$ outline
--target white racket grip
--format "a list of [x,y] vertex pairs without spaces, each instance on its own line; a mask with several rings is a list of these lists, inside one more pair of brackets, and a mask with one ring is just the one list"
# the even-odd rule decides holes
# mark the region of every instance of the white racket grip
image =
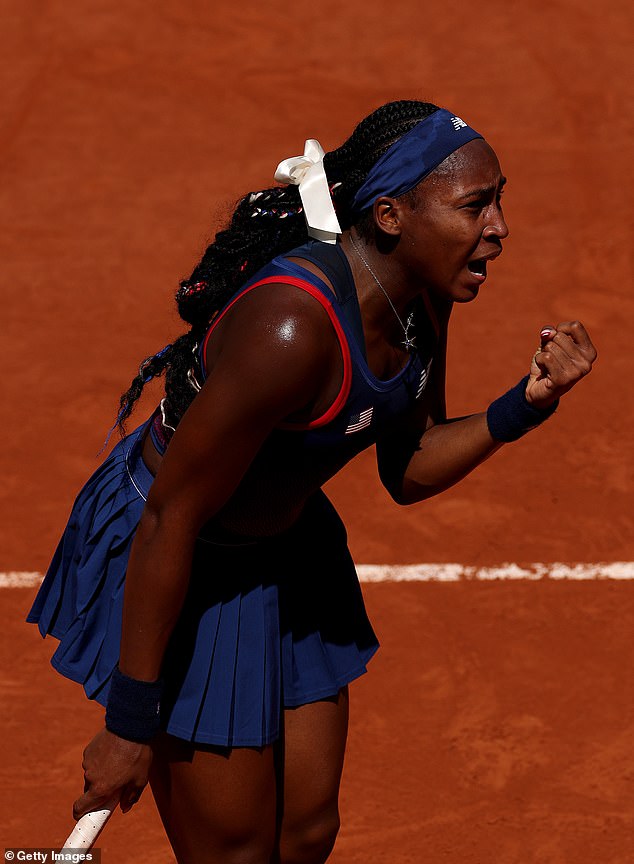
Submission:
[[63,845],[62,850],[69,849],[78,849],[89,850],[94,844],[106,823],[117,805],[118,801],[110,801],[104,808],[87,813],[78,820],[73,830]]

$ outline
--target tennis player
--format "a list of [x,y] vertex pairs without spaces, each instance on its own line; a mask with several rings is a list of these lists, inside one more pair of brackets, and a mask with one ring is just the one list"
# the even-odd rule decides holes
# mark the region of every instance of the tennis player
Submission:
[[[314,864],[327,860],[339,827],[338,796],[348,721],[348,684],[363,673],[377,646],[347,546],[344,526],[320,487],[359,452],[375,444],[380,476],[395,502],[417,503],[454,485],[504,444],[519,438],[551,417],[562,397],[589,372],[597,354],[582,324],[572,320],[535,329],[536,353],[526,359],[526,376],[479,414],[448,420],[445,407],[445,356],[451,307],[475,300],[508,233],[500,202],[505,182],[495,152],[479,134],[451,112],[423,102],[401,101],[385,105],[363,120],[343,146],[325,155],[317,141],[308,140],[304,154],[279,163],[276,187],[246,195],[177,293],[178,310],[190,328],[179,339],[145,360],[120,405],[121,430],[146,382],[165,372],[165,396],[151,417],[120,442],[78,496],[62,540],[29,617],[60,640],[52,664],[106,707],[104,727],[85,749],[85,792],[74,805],[76,818],[116,797],[128,811],[149,780],[170,841],[180,864]],[[501,362],[493,342],[478,363]]]

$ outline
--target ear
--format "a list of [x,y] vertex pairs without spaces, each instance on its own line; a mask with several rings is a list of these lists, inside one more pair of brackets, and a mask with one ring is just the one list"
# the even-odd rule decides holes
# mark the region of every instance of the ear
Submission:
[[373,215],[375,224],[379,230],[386,234],[393,236],[400,236],[402,228],[401,223],[401,207],[400,203],[397,199],[383,196],[375,200],[373,207]]

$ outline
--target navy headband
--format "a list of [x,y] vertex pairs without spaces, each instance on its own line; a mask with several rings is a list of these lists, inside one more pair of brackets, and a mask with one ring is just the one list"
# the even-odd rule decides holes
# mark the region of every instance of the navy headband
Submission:
[[452,153],[467,143],[482,136],[446,109],[438,109],[395,142],[379,159],[370,170],[363,184],[355,195],[351,205],[352,215],[357,215],[373,204],[378,197],[385,195],[397,197],[412,189]]

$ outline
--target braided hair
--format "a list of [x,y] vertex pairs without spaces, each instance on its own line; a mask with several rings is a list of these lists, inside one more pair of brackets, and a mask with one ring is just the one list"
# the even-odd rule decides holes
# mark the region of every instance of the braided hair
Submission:
[[[116,424],[124,435],[125,423],[147,382],[157,376],[166,374],[164,412],[171,427],[175,427],[199,388],[192,371],[198,346],[215,314],[246,281],[274,257],[306,242],[307,232],[298,186],[290,185],[249,193],[239,201],[228,227],[217,234],[188,279],[181,281],[176,297],[179,314],[191,329],[158,353],[143,360],[138,374],[120,400],[120,409]],[[343,146],[325,154],[324,165],[338,219],[343,230],[352,227],[350,204],[374,164],[392,144],[438,108],[434,104],[410,100],[386,103],[361,121]],[[365,234],[371,223],[371,212],[367,211],[353,223]]]

